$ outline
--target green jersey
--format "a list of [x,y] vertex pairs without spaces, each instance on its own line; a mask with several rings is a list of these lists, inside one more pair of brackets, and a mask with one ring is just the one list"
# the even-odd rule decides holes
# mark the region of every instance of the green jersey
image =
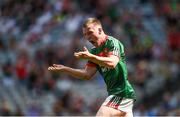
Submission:
[[91,49],[90,52],[91,53],[98,56],[106,57],[112,54],[119,57],[119,61],[115,68],[109,68],[102,66],[96,64],[90,61],[88,61],[87,65],[90,66],[95,66],[100,73],[102,75],[107,86],[108,95],[116,95],[121,97],[134,99],[135,97],[135,93],[132,87],[128,81],[127,78],[127,71],[125,61],[125,57],[124,48],[121,42],[118,40],[110,36],[107,36],[106,40],[100,47],[94,48]]

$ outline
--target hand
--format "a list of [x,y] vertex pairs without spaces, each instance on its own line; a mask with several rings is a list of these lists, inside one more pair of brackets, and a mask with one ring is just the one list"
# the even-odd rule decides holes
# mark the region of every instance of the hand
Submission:
[[57,64],[53,64],[53,66],[48,67],[48,70],[51,71],[62,71],[65,66],[63,65]]
[[87,59],[91,56],[91,52],[90,54],[88,50],[85,46],[83,49],[83,51],[73,53],[75,54],[73,55],[77,58]]

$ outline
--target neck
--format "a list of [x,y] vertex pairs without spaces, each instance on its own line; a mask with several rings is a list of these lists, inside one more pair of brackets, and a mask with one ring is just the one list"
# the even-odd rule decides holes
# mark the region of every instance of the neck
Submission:
[[108,35],[104,34],[102,35],[101,35],[99,39],[98,46],[100,46],[104,44],[107,38],[107,36]]

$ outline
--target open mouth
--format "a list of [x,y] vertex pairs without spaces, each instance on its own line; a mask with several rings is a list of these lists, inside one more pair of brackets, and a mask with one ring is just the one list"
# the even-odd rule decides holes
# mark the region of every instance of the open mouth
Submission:
[[88,41],[94,45],[96,43],[93,41]]

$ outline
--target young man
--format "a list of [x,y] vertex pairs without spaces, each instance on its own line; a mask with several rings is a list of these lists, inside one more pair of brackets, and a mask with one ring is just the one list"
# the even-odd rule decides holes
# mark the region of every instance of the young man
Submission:
[[99,116],[124,116],[131,117],[133,116],[132,111],[133,104],[135,97],[135,93],[132,87],[129,83],[127,79],[127,71],[125,63],[125,57],[124,48],[121,42],[114,38],[105,34],[102,28],[102,26],[99,20],[95,18],[89,18],[84,22],[83,27],[83,34],[84,36],[88,41],[94,45],[94,49],[93,47],[90,51],[85,47],[84,46],[84,51],[79,52],[75,52],[74,55],[75,57],[83,59],[87,59],[88,61],[84,69],[74,69],[63,65],[59,65],[55,64],[54,65],[49,67],[47,70],[64,72],[77,78],[85,79],[86,80],[91,79],[94,74],[98,71],[99,71],[101,75],[102,75],[107,86],[108,95],[109,95],[102,105],[98,111],[96,115]]

